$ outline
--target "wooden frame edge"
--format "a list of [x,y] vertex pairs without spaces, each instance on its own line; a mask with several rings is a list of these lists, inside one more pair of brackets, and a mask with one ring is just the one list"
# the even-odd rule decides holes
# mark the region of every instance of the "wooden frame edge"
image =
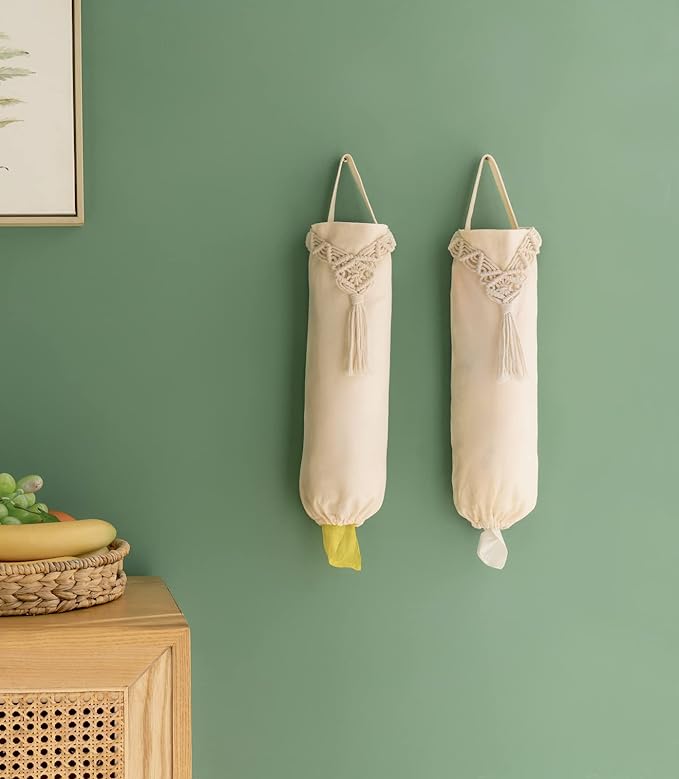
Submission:
[[172,704],[173,712],[173,779],[192,779],[192,720],[191,637],[189,626],[185,626],[178,631],[172,650],[173,698]]

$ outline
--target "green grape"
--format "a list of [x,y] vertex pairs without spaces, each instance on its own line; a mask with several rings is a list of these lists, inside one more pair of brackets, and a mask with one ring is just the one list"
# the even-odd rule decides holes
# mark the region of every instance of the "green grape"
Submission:
[[14,506],[9,506],[9,515],[15,517],[23,522],[25,519],[29,518],[34,515],[26,511],[21,508]]
[[0,519],[3,519],[9,515],[9,511],[4,503],[0,503]]
[[23,494],[19,494],[12,499],[12,501],[15,507],[21,509],[25,509],[29,507],[28,499],[27,495]]
[[26,493],[34,493],[38,491],[42,488],[44,482],[41,476],[33,474],[22,477],[17,483],[17,488],[21,489]]
[[27,503],[27,507],[30,507],[35,505],[36,501],[36,497],[34,493],[25,493],[23,497],[26,499]]
[[20,525],[23,523],[19,519],[11,516],[7,516],[0,520],[0,524],[5,525]]
[[34,508],[35,509],[42,512],[47,513],[49,512],[48,506],[44,503],[38,502],[40,503],[35,503]]
[[13,477],[8,473],[0,473],[0,496],[8,496],[14,493],[16,489],[16,483]]

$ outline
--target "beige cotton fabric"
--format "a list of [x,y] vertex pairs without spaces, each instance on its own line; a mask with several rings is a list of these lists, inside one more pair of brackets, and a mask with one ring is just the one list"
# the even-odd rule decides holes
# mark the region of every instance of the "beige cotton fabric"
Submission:
[[[309,310],[307,346],[303,453],[300,476],[300,495],[305,511],[319,525],[360,526],[382,506],[386,485],[391,309],[391,253],[396,245],[387,225],[377,223],[352,157],[348,154],[341,157],[327,221],[312,225],[306,241],[309,252]],[[373,218],[373,223],[335,222],[334,216],[337,188],[342,168],[346,162]]]
[[[536,505],[538,481],[537,425],[537,261],[541,240],[535,228],[519,228],[500,173],[493,156],[485,155],[480,162],[464,229],[455,232],[449,248],[453,258],[451,292],[452,377],[451,433],[453,454],[453,491],[456,511],[482,532],[477,553],[484,563],[496,568],[504,567],[508,552],[501,533],[531,512]],[[488,161],[513,229],[503,230],[471,229],[471,221],[483,165]]]

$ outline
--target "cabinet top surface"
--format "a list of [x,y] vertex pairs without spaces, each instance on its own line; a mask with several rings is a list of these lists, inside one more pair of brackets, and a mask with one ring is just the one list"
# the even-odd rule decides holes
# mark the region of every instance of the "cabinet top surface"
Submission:
[[35,616],[0,617],[0,637],[9,630],[45,631],[49,630],[94,627],[113,627],[113,626],[145,629],[151,626],[167,628],[186,628],[186,622],[184,617],[163,580],[157,577],[128,577],[127,587],[124,595],[116,601],[106,604],[59,614]]

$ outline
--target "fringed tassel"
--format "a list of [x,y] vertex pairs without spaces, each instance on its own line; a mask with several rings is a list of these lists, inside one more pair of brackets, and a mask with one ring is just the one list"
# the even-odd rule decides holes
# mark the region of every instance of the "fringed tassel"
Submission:
[[498,372],[498,382],[505,382],[511,379],[522,379],[526,373],[525,359],[516,323],[510,306],[502,306],[502,316]]
[[347,354],[348,358],[347,371],[349,375],[358,375],[365,374],[368,369],[367,338],[367,320],[362,295],[351,294],[351,308],[349,314],[347,332]]

